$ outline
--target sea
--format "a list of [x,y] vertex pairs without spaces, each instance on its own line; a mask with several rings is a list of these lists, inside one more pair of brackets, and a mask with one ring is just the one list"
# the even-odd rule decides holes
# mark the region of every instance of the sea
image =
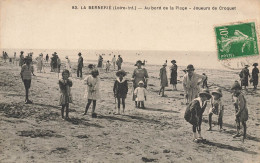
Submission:
[[71,50],[49,49],[1,49],[1,51],[6,51],[9,57],[13,57],[15,51],[17,58],[20,54],[20,51],[24,51],[26,55],[28,53],[33,53],[33,58],[36,58],[41,52],[45,58],[46,54],[47,54],[51,57],[54,52],[56,52],[62,61],[65,61],[65,58],[67,55],[72,62],[76,62],[78,58],[79,51],[84,59],[84,62],[93,61],[97,60],[100,54],[104,60],[104,61],[111,60],[114,55],[117,57],[120,54],[124,62],[135,63],[137,60],[146,61],[146,64],[153,65],[162,65],[167,61],[169,65],[172,60],[176,60],[178,66],[186,66],[189,64],[193,64],[195,68],[219,69],[226,69],[222,65],[218,60],[216,52],[207,51],[209,52],[201,51],[164,51],[130,50]]

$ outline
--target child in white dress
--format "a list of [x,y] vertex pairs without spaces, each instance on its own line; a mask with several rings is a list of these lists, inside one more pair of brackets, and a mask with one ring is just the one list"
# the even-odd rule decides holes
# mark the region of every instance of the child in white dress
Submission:
[[146,102],[147,92],[147,91],[144,87],[144,83],[145,82],[141,81],[137,84],[140,85],[134,90],[134,94],[136,98],[136,100],[138,103],[138,108],[140,108],[140,104],[141,104],[141,108],[145,109],[143,108],[145,108],[144,103],[145,100]]
[[87,103],[84,115],[86,115],[88,110],[90,106],[92,101],[93,101],[92,113],[92,117],[95,118],[97,116],[95,112],[96,104],[96,100],[100,97],[99,88],[100,79],[98,77],[99,73],[97,69],[93,69],[95,70],[92,70],[91,75],[87,76],[84,80],[84,84],[87,85],[87,89],[85,94],[85,98],[86,96],[88,100],[88,103]]

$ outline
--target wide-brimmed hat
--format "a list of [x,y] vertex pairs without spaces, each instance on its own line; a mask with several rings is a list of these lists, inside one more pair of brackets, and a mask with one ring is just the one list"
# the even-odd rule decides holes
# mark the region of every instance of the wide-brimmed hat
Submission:
[[244,67],[249,67],[249,65],[245,65]]
[[54,54],[57,54],[57,52],[54,52]]
[[222,90],[219,88],[215,88],[217,89],[213,90],[211,94],[213,95],[216,94],[220,95],[220,97],[224,96],[222,94]]
[[167,63],[164,63],[163,66],[167,66]]
[[27,56],[23,59],[26,61],[32,61],[32,58],[29,56]]
[[186,69],[186,71],[194,71],[195,70],[193,65],[191,64],[189,64]]
[[68,69],[64,69],[62,72],[62,76],[65,72],[66,73],[70,76],[70,73]]
[[93,64],[89,64],[88,67],[90,69],[91,69],[95,66]]
[[137,60],[135,65],[136,67],[139,62],[142,66],[143,64],[141,60]]
[[171,63],[176,63],[176,60],[172,60]]
[[211,98],[211,97],[210,93],[208,89],[202,89],[199,94],[199,96],[206,96],[208,100],[209,99]]
[[91,71],[91,74],[94,75],[99,75],[99,71],[96,69],[95,69]]
[[241,90],[242,89],[238,81],[235,81],[231,88],[231,90],[237,89]]
[[78,55],[81,56],[82,55],[79,51]]
[[122,74],[124,76],[126,76],[126,72],[125,71],[121,69],[121,71],[120,69],[117,73],[116,71],[116,76],[118,77]]
[[254,63],[253,66],[258,66],[258,63]]
[[19,52],[22,53],[24,53],[24,51]]
[[139,84],[144,84],[144,83],[141,79],[141,82],[140,80],[138,84],[141,85]]

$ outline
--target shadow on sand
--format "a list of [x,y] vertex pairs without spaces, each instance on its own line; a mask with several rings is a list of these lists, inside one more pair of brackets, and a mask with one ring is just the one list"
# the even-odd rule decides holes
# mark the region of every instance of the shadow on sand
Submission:
[[88,122],[83,118],[79,118],[73,117],[67,120],[67,121],[75,125],[83,125],[87,126],[101,128],[105,128],[102,126],[97,124],[93,124]]
[[216,147],[218,148],[231,150],[233,151],[237,151],[244,152],[248,154],[258,155],[257,154],[259,153],[252,151],[248,151],[247,149],[235,147],[230,145],[218,143],[209,141],[204,142],[203,144]]
[[139,108],[143,110],[154,111],[160,112],[173,113],[179,113],[181,112],[171,110],[167,110],[152,108],[148,108],[146,107],[145,109]]

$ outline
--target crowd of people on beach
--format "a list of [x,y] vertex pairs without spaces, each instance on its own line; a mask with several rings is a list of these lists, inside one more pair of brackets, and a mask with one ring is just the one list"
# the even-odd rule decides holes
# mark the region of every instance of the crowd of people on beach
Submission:
[[[213,91],[209,92],[207,82],[208,78],[204,72],[202,75],[196,73],[193,65],[189,64],[184,71],[186,73],[183,77],[182,83],[187,106],[184,117],[186,121],[192,125],[193,139],[194,142],[199,142],[205,140],[201,134],[202,116],[209,101],[210,108],[208,116],[209,127],[208,131],[212,131],[212,116],[214,115],[218,116],[219,131],[223,131],[223,125],[224,105],[221,99],[223,95],[221,89],[217,87]],[[116,69],[117,64],[116,77],[113,87],[113,91],[118,110],[116,114],[124,114],[126,106],[126,100],[129,89],[128,82],[132,82],[133,86],[132,100],[134,101],[135,107],[145,109],[145,103],[148,93],[147,89],[149,76],[144,64],[141,60],[138,60],[135,65],[136,67],[133,72],[131,77],[131,81],[129,81],[124,77],[128,74],[122,69],[123,58],[118,54],[118,58],[114,55],[111,61],[114,69]],[[236,80],[231,87],[234,109],[237,132],[234,137],[242,136],[240,130],[240,123],[243,127],[243,141],[246,137],[246,122],[248,119],[248,112],[246,99],[241,91],[243,86],[247,90],[250,75],[251,77],[250,82],[252,82],[255,90],[257,90],[259,69],[257,68],[258,64],[254,62],[251,76],[248,69],[249,65],[246,65],[239,74],[241,80],[241,84]],[[84,96],[87,100],[85,110],[83,115],[87,115],[91,104],[92,104],[92,112],[91,114],[93,118],[97,117],[96,111],[97,100],[100,99],[100,86],[99,69],[104,67],[103,64],[103,57],[99,55],[97,67],[92,63],[87,66],[91,74],[84,78],[84,84],[87,88]],[[67,55],[66,60],[65,68],[62,70],[61,77],[58,82],[60,90],[59,104],[61,107],[61,117],[64,119],[69,119],[69,104],[74,102],[71,92],[73,84],[71,78],[73,73],[71,63]],[[29,98],[29,90],[31,86],[32,75],[35,75],[32,59],[32,53],[28,53],[27,57],[21,50],[19,60],[19,66],[21,66],[21,76],[25,89],[25,103],[30,104],[34,103]],[[159,96],[166,97],[164,88],[168,86],[167,67],[167,61],[159,71],[160,85]],[[176,60],[172,60],[170,68],[170,83],[173,87],[173,91],[177,91],[178,66]],[[61,61],[55,51],[50,59],[51,72],[60,72],[61,68]],[[82,54],[78,52],[77,77],[83,79],[82,70],[84,66]],[[43,54],[41,53],[36,59],[37,69],[38,73],[45,72]],[[107,60],[105,68],[106,72],[110,71],[111,62]],[[6,60],[7,53],[3,51],[3,59]],[[48,63],[49,57],[47,53],[45,62]],[[122,104],[122,113],[121,110],[121,102]]]

